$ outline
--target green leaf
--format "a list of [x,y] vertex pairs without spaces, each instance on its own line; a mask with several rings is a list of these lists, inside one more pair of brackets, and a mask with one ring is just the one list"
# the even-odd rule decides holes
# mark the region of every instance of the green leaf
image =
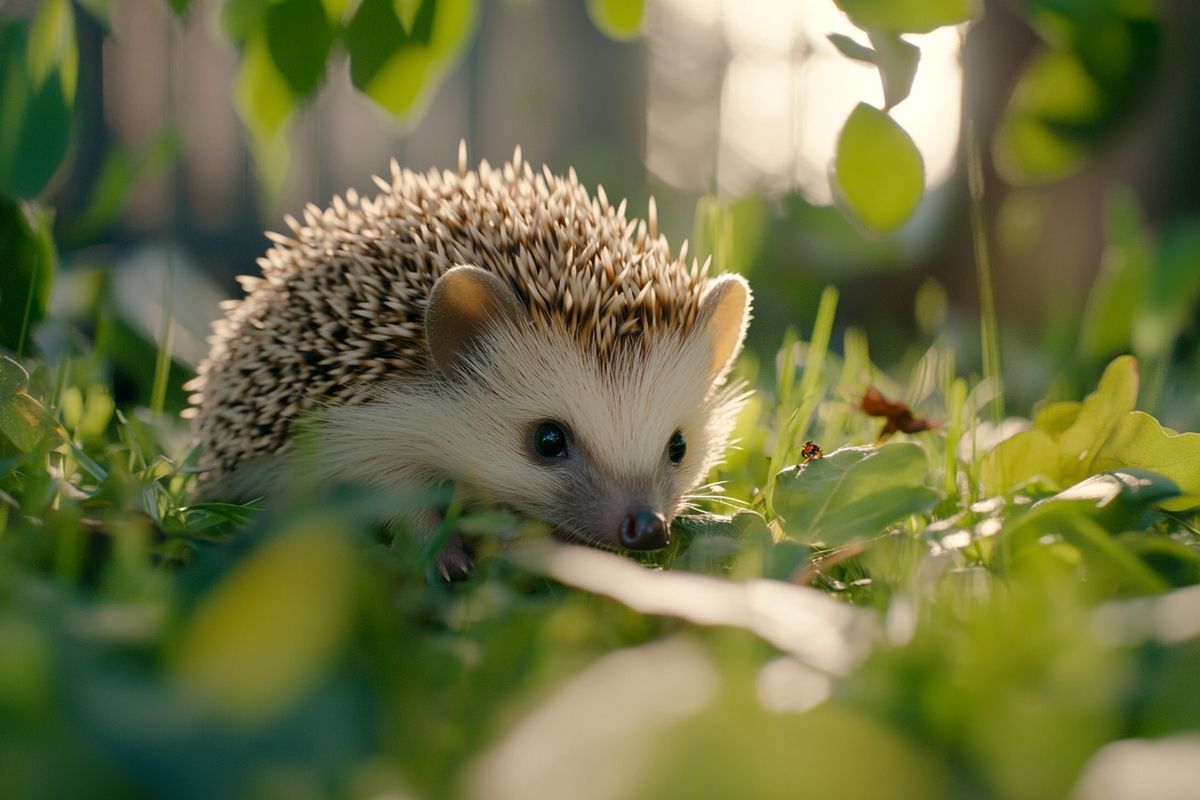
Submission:
[[790,536],[806,543],[821,542],[828,546],[838,546],[854,539],[880,534],[890,524],[910,515],[927,511],[937,502],[937,494],[923,485],[929,466],[924,451],[916,443],[900,442],[880,447],[845,447],[814,461],[784,470],[776,479],[775,504],[785,520],[785,527]]
[[1167,357],[1176,340],[1196,320],[1196,310],[1200,300],[1200,221],[1188,220],[1171,225],[1165,233],[1157,255],[1149,272],[1145,287],[1141,292],[1132,292],[1123,299],[1131,308],[1141,295],[1142,301],[1134,316],[1131,337],[1134,350],[1144,357],[1158,359]]
[[52,221],[48,212],[34,205],[18,202],[0,195],[0,345],[19,353],[23,351],[31,328],[44,317],[53,282],[56,255],[51,230]]
[[644,16],[645,4],[644,0],[588,0],[587,5],[588,14],[598,29],[608,37],[618,40],[628,40],[637,36],[640,32]]
[[283,0],[268,7],[265,20],[266,39],[273,62],[287,82],[294,96],[300,99],[308,98],[316,89],[325,71],[327,59],[334,39],[335,31],[321,0]]
[[40,90],[52,73],[57,73],[63,96],[69,104],[73,101],[78,77],[78,53],[73,12],[69,0],[42,0],[30,26],[27,56],[34,91]]
[[0,355],[0,433],[22,452],[29,452],[44,440],[55,433],[57,425],[42,405],[27,393],[28,374],[22,366],[9,357]]
[[885,111],[900,103],[909,95],[920,60],[920,49],[901,38],[898,34],[880,33],[871,33],[870,37],[874,48],[863,45],[844,35],[835,33],[829,35],[829,39],[842,54],[849,58],[876,66],[880,74],[885,100]]
[[1110,530],[1118,530],[1133,526],[1142,512],[1180,495],[1180,489],[1174,481],[1155,472],[1132,468],[1122,468],[1093,475],[1036,504],[1033,510],[1061,510],[1069,506],[1073,513],[1083,511]]
[[1074,132],[1094,127],[1103,112],[1103,94],[1076,55],[1070,52],[1048,50],[1035,57],[1026,69],[1014,90],[994,142],[994,152],[997,168],[1007,181],[1019,184],[1043,183],[1059,179],[1076,171],[1087,154],[1086,138]]
[[313,515],[261,545],[201,600],[182,632],[174,662],[174,676],[179,686],[219,715],[236,724],[251,726],[270,721],[305,697],[333,665],[352,620],[357,555],[339,520]]
[[457,59],[470,36],[477,14],[475,0],[423,0],[409,28],[404,25],[392,0],[363,0],[342,35],[350,56],[351,79],[354,85],[378,104],[396,116],[403,117],[414,115],[424,107],[432,90],[449,66]]
[[1095,456],[1094,464],[1097,469],[1135,468],[1153,471],[1173,481],[1183,494],[1177,498],[1161,504],[1168,510],[1184,510],[1200,505],[1200,433],[1179,433],[1165,428],[1153,417],[1143,412],[1132,412],[1118,420]]
[[187,12],[191,4],[191,0],[165,0],[177,17],[183,17]]
[[976,0],[835,0],[836,5],[860,28],[900,33],[927,33],[939,27],[967,22],[977,14]]
[[1053,437],[1041,430],[1034,429],[1017,434],[1001,442],[984,456],[980,465],[980,480],[988,496],[1006,495],[1022,487],[1039,480],[1052,486],[1059,486],[1059,448]]
[[1149,281],[1152,256],[1152,244],[1143,229],[1133,197],[1127,189],[1111,192],[1108,203],[1108,247],[1103,255],[1100,271],[1090,291],[1080,333],[1080,350],[1089,358],[1110,357],[1119,352],[1128,351],[1132,344],[1135,313],[1142,307],[1145,288]]
[[922,198],[924,186],[924,165],[920,154],[909,134],[887,114],[861,102],[849,116],[839,136],[835,166],[836,181],[840,196],[860,222],[874,232],[887,232],[898,228],[910,218]]
[[29,62],[45,63],[51,55],[27,56],[24,25],[18,23],[0,25],[0,132],[0,193],[31,199],[39,194],[59,168],[67,152],[73,113],[73,101],[64,88],[74,86],[74,76],[68,78],[61,73],[71,64],[58,63],[60,79],[45,78],[39,82],[34,81]]
[[1134,409],[1138,391],[1138,368],[1136,359],[1131,356],[1122,356],[1111,362],[1103,374],[1096,390],[1087,396],[1082,403],[1066,402],[1050,404],[1039,411],[1033,422],[1033,429],[1016,435],[1000,443],[982,458],[980,475],[986,492],[991,495],[1007,494],[1036,478],[1056,488],[1068,486],[1094,474],[1093,460],[1119,420]]

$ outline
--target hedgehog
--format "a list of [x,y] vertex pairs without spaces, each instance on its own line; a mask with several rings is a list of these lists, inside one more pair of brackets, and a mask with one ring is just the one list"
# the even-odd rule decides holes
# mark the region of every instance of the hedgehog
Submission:
[[[245,297],[225,302],[209,340],[210,350],[188,388],[192,423],[201,451],[201,494],[239,500],[282,492],[299,471],[321,482],[349,482],[385,489],[409,489],[454,482],[471,502],[498,504],[547,523],[561,539],[617,550],[650,551],[668,545],[672,517],[693,505],[699,485],[724,455],[737,413],[748,396],[744,384],[727,379],[749,324],[751,291],[737,274],[709,275],[709,263],[687,262],[687,241],[675,256],[658,229],[653,197],[645,219],[626,219],[626,202],[613,207],[600,185],[592,197],[571,168],[565,178],[524,162],[519,148],[504,166],[468,169],[465,143],[460,143],[457,170],[414,172],[391,162],[391,181],[375,177],[379,192],[373,199],[349,190],[324,209],[309,203],[302,218],[283,217],[292,235],[266,233],[273,245],[258,262],[262,276],[239,278]],[[452,534],[438,556],[437,567],[446,578],[464,576],[472,565],[461,538]],[[403,516],[416,536],[433,536],[442,522],[435,507]]]

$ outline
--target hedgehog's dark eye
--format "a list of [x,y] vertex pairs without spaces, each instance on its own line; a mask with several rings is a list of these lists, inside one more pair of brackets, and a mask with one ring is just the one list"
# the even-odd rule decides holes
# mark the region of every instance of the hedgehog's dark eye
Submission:
[[546,422],[538,425],[534,431],[533,440],[533,446],[536,453],[544,458],[565,458],[567,454],[567,439],[565,431],[558,423]]
[[676,431],[669,440],[668,445],[668,455],[671,462],[675,464],[680,464],[685,456],[687,449],[687,445],[686,440],[681,431]]

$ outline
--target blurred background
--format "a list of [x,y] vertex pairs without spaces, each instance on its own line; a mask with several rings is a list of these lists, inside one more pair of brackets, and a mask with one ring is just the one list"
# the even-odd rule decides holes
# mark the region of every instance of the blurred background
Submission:
[[[750,347],[764,356],[774,352],[787,325],[809,328],[820,288],[831,283],[842,291],[838,325],[865,329],[880,365],[896,365],[938,336],[953,344],[965,369],[979,369],[978,292],[963,144],[969,122],[982,151],[984,231],[992,262],[1008,388],[1020,408],[1046,395],[1090,385],[1109,356],[1132,349],[1155,364],[1195,365],[1199,254],[1196,230],[1200,167],[1194,132],[1200,125],[1200,8],[1188,0],[1155,3],[988,0],[973,22],[909,37],[922,51],[911,94],[892,111],[924,156],[926,194],[914,217],[894,234],[868,235],[835,206],[829,175],[839,130],[856,103],[882,104],[875,67],[843,57],[828,38],[831,33],[863,37],[831,0],[648,0],[639,35],[608,37],[585,2],[493,0],[468,5],[461,40],[396,116],[380,91],[369,97],[351,84],[349,61],[335,44],[309,104],[283,107],[287,121],[265,136],[245,109],[253,47],[238,30],[239,3],[194,2],[178,17],[160,0],[112,0],[100,15],[77,13],[79,88],[71,156],[48,188],[68,265],[108,271],[137,329],[158,331],[162,264],[169,259],[176,293],[173,353],[183,365],[202,357],[207,323],[268,245],[261,232],[312,201],[322,206],[347,187],[373,193],[372,174],[387,173],[390,158],[416,170],[453,166],[459,139],[466,139],[471,160],[505,161],[520,144],[526,159],[562,172],[572,165],[586,184],[630,200],[630,214],[644,216],[649,194],[656,197],[661,225],[674,247],[690,236],[693,253],[715,253],[719,268],[747,273],[758,294]],[[1084,318],[1104,261],[1128,257],[1131,236],[1158,245],[1160,236],[1174,242],[1166,288],[1171,309],[1148,307],[1144,316],[1171,316],[1169,334],[1134,336],[1138,324]],[[1189,398],[1174,398],[1164,372],[1156,383],[1168,425],[1195,422]],[[107,216],[94,209],[103,191],[126,193]],[[1054,117],[1032,132],[1029,121],[1051,105]],[[114,160],[122,164],[124,185],[113,176]],[[250,104],[270,105],[262,90]]]

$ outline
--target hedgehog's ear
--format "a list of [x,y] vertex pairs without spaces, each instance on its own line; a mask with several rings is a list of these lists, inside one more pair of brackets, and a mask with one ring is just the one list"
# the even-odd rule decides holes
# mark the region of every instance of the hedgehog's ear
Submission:
[[707,332],[710,342],[710,355],[709,372],[714,382],[724,378],[742,347],[749,319],[750,301],[750,289],[745,279],[738,275],[724,274],[712,282],[701,304],[697,324],[698,329]]
[[485,336],[499,325],[518,322],[524,315],[524,309],[509,287],[493,273],[475,266],[457,266],[450,269],[436,281],[431,291],[425,315],[426,336],[434,363],[443,374],[450,376],[461,370],[464,359],[479,351]]

